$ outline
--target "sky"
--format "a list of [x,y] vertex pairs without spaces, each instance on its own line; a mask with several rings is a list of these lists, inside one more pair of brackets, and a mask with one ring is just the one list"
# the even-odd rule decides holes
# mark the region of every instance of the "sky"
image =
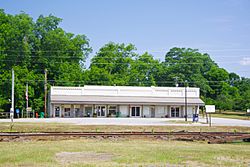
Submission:
[[35,0],[0,0],[0,8],[4,9],[7,14],[18,14],[22,11],[28,14],[36,20],[39,15],[46,15],[52,14],[64,20],[60,25],[65,31],[77,34],[84,34],[89,38],[91,47],[93,48],[93,52],[90,56],[90,58],[103,46],[109,42],[124,43],[131,43],[135,45],[138,53],[148,52],[158,59],[163,60],[167,51],[173,47],[188,47],[196,49],[203,53],[208,53],[215,62],[221,67],[230,72],[234,72],[243,77],[250,77],[250,0]]

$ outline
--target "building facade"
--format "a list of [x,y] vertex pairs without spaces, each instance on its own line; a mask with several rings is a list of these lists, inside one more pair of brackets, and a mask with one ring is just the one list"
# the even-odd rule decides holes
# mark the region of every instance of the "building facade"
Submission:
[[121,86],[95,86],[73,87],[61,87],[53,86],[50,91],[49,100],[49,106],[48,113],[50,117],[64,117],[68,118],[81,117],[153,117],[161,118],[166,117],[185,117],[185,106],[187,106],[187,116],[191,118],[193,114],[199,113],[199,107],[204,106],[204,102],[200,98],[200,93],[199,88],[169,87],[143,87]]

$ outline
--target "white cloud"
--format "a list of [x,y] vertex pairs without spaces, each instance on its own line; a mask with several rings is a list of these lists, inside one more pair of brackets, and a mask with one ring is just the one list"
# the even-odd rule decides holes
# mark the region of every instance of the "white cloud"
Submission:
[[240,62],[240,64],[246,66],[250,65],[250,57],[244,57]]

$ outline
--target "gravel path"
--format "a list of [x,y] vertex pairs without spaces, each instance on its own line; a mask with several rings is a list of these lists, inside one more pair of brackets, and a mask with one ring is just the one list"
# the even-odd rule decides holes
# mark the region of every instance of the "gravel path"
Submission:
[[[50,123],[67,123],[81,125],[118,125],[143,126],[175,126],[208,126],[207,124],[203,124],[206,122],[206,119],[200,119],[198,123],[184,123],[184,118],[47,118],[43,119],[29,118],[24,118],[20,119],[14,119],[14,122],[23,122]],[[246,120],[229,119],[225,118],[212,118],[212,124],[218,126],[243,126],[250,127],[250,121]],[[0,123],[3,122],[10,122],[10,119],[0,119]],[[188,119],[188,121],[192,122],[192,119]]]

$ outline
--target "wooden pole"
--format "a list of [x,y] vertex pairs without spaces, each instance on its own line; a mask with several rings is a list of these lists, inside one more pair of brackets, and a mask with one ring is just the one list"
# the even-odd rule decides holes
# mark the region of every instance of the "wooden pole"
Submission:
[[209,113],[209,125],[211,128],[211,113]]

